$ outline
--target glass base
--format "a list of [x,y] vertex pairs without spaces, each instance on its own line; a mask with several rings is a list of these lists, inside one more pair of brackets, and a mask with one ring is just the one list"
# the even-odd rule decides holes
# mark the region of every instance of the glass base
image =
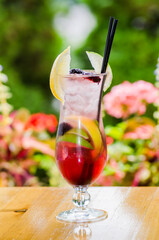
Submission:
[[57,217],[56,215],[57,220],[67,222],[83,223],[86,222],[94,222],[106,219],[108,216],[107,212],[103,210],[87,208],[83,209],[77,209],[75,208],[70,210],[61,212]]

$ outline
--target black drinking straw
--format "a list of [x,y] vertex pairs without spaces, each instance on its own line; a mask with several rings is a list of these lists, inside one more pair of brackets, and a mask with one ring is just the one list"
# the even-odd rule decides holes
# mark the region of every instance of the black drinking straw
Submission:
[[[113,18],[115,17],[110,17],[108,31],[106,41],[104,55],[102,65],[101,73],[105,73],[107,68],[107,66],[109,59],[111,49],[114,37],[117,24],[118,20],[116,19]],[[103,78],[100,94],[99,98],[98,109],[97,119],[99,122],[100,114],[101,106],[101,102],[103,90],[104,85],[106,77],[105,75]]]
[[108,31],[106,41],[105,47],[103,60],[102,64],[101,73],[105,73],[107,65],[108,59],[108,51],[110,43],[112,29],[114,18],[112,17],[110,17]]

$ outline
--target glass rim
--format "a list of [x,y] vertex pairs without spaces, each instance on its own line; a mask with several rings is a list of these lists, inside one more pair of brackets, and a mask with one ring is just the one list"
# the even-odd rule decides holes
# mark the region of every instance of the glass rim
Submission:
[[69,74],[65,75],[59,74],[58,73],[59,77],[68,78],[83,78],[94,77],[98,77],[107,76],[107,72],[103,73],[94,73],[96,71],[92,70],[82,70],[88,72],[88,73],[92,73],[93,74],[88,75],[76,74]]

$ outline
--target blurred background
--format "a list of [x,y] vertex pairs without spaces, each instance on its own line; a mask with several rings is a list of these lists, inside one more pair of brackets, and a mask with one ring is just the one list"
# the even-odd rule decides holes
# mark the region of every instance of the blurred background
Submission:
[[58,114],[56,106],[52,100],[53,98],[49,88],[49,76],[52,65],[57,55],[69,45],[71,45],[72,67],[83,68],[91,68],[90,64],[85,53],[86,50],[95,51],[102,55],[104,51],[105,42],[109,18],[110,16],[114,16],[119,19],[118,26],[110,58],[110,63],[113,73],[113,85],[118,84],[125,80],[133,82],[140,79],[153,82],[155,78],[153,74],[156,65],[159,52],[159,4],[158,0],[132,0],[128,1],[124,0],[47,0],[17,0],[13,1],[9,0],[0,0],[0,24],[1,28],[0,35],[0,62],[9,78],[9,85],[14,96],[10,100],[16,110],[22,106],[27,108],[32,112],[42,111],[48,113],[54,113]]
[[[9,77],[7,83],[13,96],[7,102],[16,110],[23,108],[19,116],[38,113],[52,114],[59,118],[59,102],[53,97],[49,88],[49,76],[52,65],[58,54],[71,45],[71,56],[72,58],[71,67],[86,69],[91,68],[90,64],[86,55],[85,51],[93,51],[103,55],[109,19],[110,16],[120,19],[118,25],[111,53],[109,62],[113,72],[113,81],[111,86],[119,84],[126,80],[132,83],[139,80],[143,80],[147,82],[155,83],[155,77],[154,72],[159,54],[159,0],[154,0],[68,0],[0,0],[0,63],[3,67],[3,72]],[[51,160],[47,157],[48,164],[41,163],[40,156],[34,153],[34,158],[43,165],[38,170],[32,167],[32,175],[38,176],[42,184],[59,185],[53,178],[50,184],[47,171]],[[121,122],[121,117],[120,119],[109,114],[104,114],[104,125],[116,124]],[[155,106],[147,106],[147,111],[143,113],[152,120]],[[122,168],[122,171],[132,171],[134,175],[138,170],[143,160],[139,159],[139,164],[132,169]],[[57,124],[54,119],[55,129],[50,131],[50,138],[55,137]],[[108,166],[105,175],[114,175],[114,170]],[[116,141],[121,139],[113,135],[109,128],[108,135]],[[147,185],[155,185],[159,184],[158,177],[155,183],[149,181],[142,184]],[[123,181],[125,185],[132,184],[132,181]],[[142,145],[140,140],[137,144],[137,148]],[[113,131],[118,133],[119,127]],[[27,165],[26,175],[30,165]],[[130,155],[135,154],[135,149],[133,153],[127,153]],[[24,180],[18,185],[23,185]],[[17,159],[17,153],[13,156]],[[59,176],[55,170],[54,174]],[[10,170],[4,170],[5,173]],[[155,119],[153,124],[156,124]],[[10,177],[13,177],[13,172]],[[101,181],[100,184],[105,184]]]

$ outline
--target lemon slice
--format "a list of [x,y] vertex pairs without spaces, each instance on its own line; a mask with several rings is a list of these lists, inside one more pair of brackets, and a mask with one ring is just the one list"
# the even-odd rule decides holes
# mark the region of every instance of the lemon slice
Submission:
[[[101,72],[103,57],[99,54],[94,52],[90,52],[86,51],[88,57],[90,61],[92,66],[97,74],[100,74]],[[112,77],[113,77],[111,68],[109,64],[108,65],[106,70],[107,74],[106,79],[103,91],[106,91],[110,86],[112,81]]]
[[102,139],[100,131],[98,126],[98,122],[97,124],[96,121],[93,120],[83,116],[72,116],[74,115],[66,117],[66,120],[69,120],[70,123],[72,121],[74,125],[74,121],[75,122],[77,126],[81,126],[79,125],[82,124],[81,127],[85,127],[84,128],[90,136],[92,140],[94,147],[95,150],[96,148],[97,154],[100,152],[102,144]]
[[87,140],[80,136],[79,135],[66,133],[66,135],[65,133],[62,137],[61,135],[57,140],[57,144],[59,142],[67,142],[74,143],[81,146],[89,149],[93,149],[93,147],[90,142],[87,141]]
[[63,102],[64,98],[64,94],[63,89],[64,83],[62,77],[59,76],[61,75],[63,76],[69,74],[70,66],[71,57],[70,56],[70,46],[66,49],[60,54],[58,56],[53,64],[50,75],[50,88],[53,94],[56,98],[62,102]]

